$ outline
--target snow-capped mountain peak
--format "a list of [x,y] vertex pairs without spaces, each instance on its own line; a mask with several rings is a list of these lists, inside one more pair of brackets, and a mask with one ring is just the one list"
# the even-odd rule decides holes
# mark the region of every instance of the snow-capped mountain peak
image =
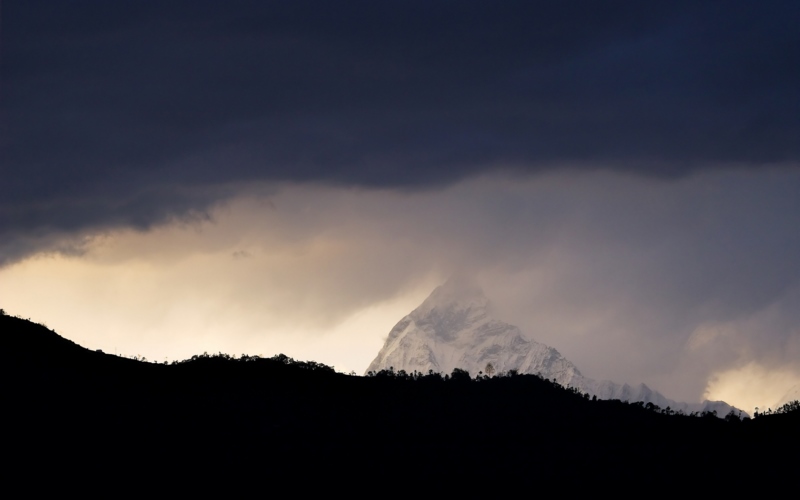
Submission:
[[575,377],[581,376],[577,368],[554,349],[543,344],[525,339],[517,327],[491,317],[489,301],[478,286],[462,278],[454,279],[435,289],[422,304],[399,322],[391,331],[384,346],[367,371],[377,371],[390,368],[426,373],[430,370],[437,372],[449,373],[456,368],[467,370],[473,375],[484,373],[490,374],[513,370],[530,373],[539,373],[548,378],[554,378],[563,385],[569,385]]
[[719,416],[725,416],[733,408],[724,402],[682,403],[671,400],[643,384],[633,386],[606,381],[597,381],[583,376],[575,365],[561,355],[556,349],[525,337],[517,327],[493,318],[489,301],[476,283],[464,277],[454,277],[435,289],[423,303],[398,322],[390,332],[383,347],[367,369],[367,373],[390,369],[424,373],[431,371],[448,374],[456,368],[466,370],[473,376],[480,374],[491,375],[515,370],[520,373],[536,374],[602,399],[619,399],[625,401],[639,401],[686,412],[716,411]]

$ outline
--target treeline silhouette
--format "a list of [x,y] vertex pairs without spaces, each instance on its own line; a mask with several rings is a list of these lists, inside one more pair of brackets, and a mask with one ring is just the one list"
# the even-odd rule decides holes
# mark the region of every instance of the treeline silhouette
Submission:
[[[4,314],[0,320],[8,434],[4,454],[45,474],[75,474],[84,469],[105,477],[155,476],[197,485],[205,477],[282,479],[299,474],[318,481],[353,481],[360,477],[388,485],[434,485],[468,493],[473,482],[522,483],[564,481],[562,488],[578,488],[624,475],[631,484],[663,483],[688,485],[698,481],[729,481],[731,477],[781,481],[785,466],[796,463],[800,411],[798,402],[750,420],[738,416],[684,415],[649,405],[597,399],[537,376],[514,373],[474,377],[459,369],[448,375],[385,370],[362,377],[339,373],[324,364],[277,355],[269,358],[206,353],[171,363],[149,363],[84,349],[43,326]],[[793,452],[791,462],[779,458]]]

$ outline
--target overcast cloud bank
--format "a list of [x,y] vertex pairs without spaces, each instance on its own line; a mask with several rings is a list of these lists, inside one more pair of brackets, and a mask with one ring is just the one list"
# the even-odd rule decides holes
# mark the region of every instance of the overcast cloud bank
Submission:
[[57,245],[61,236],[121,227],[147,228],[176,217],[201,216],[243,183],[288,182],[403,189],[441,187],[475,175],[502,170],[532,173],[562,169],[606,169],[653,177],[677,177],[709,169],[797,168],[800,161],[800,5],[794,1],[670,2],[661,6],[636,2],[503,2],[419,0],[332,3],[321,1],[138,2],[6,0],[2,5],[2,143],[0,195],[0,265]]

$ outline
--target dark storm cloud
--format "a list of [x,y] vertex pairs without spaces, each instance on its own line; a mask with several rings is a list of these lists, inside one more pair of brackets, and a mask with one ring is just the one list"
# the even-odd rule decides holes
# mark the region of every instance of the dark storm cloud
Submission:
[[[796,164],[800,158],[800,39],[798,2],[672,2],[662,5],[635,2],[451,2],[427,0],[394,2],[257,2],[5,1],[2,14],[2,182],[0,186],[0,237],[6,242],[38,234],[123,224],[144,227],[170,216],[204,208],[225,195],[212,187],[255,181],[306,181],[384,187],[419,187],[439,185],[498,167],[537,171],[562,163],[619,169],[657,176],[678,176],[709,165]],[[7,260],[25,252],[2,246],[0,257]]]

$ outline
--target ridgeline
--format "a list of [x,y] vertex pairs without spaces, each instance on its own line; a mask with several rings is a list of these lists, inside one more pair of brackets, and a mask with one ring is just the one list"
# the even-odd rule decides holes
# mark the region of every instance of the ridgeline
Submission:
[[494,484],[499,492],[514,484],[536,489],[536,481],[559,481],[562,492],[607,487],[609,481],[622,487],[714,485],[719,492],[735,484],[780,484],[796,473],[800,423],[800,405],[796,402],[757,418],[676,415],[664,410],[616,401],[591,400],[578,392],[532,375],[509,374],[473,379],[459,370],[448,376],[381,372],[365,377],[344,375],[321,363],[295,361],[283,355],[267,358],[205,354],[167,365],[138,361],[85,349],[39,324],[2,314],[0,324],[8,432],[3,453],[22,471],[75,478],[84,476],[147,481],[160,478],[186,485],[200,485],[204,478],[266,482],[304,475],[317,486],[366,479],[389,488],[436,487],[452,493]]

